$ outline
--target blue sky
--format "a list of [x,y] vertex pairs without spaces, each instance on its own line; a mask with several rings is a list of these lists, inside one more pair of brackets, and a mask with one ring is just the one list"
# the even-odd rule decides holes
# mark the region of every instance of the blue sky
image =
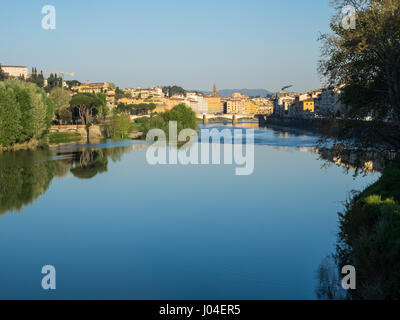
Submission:
[[[329,30],[329,20],[333,10],[329,5],[329,0],[250,0],[246,1],[204,0],[200,1],[186,0],[155,0],[151,1],[119,0],[108,1],[100,0],[1,0],[0,11],[0,63],[34,66],[45,71],[74,71],[79,81],[111,81],[122,87],[166,85],[176,84],[188,89],[211,90],[215,81],[218,88],[263,88],[275,91],[287,84],[293,84],[296,91],[307,90],[322,85],[316,69],[320,54],[319,34]],[[48,4],[54,5],[57,11],[57,30],[45,30],[41,29],[42,7]]]

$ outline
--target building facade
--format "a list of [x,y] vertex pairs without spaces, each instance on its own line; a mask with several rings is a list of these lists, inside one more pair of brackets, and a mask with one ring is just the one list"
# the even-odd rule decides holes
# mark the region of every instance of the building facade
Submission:
[[6,76],[11,77],[22,77],[25,79],[29,78],[28,66],[13,66],[1,65],[1,68],[6,75]]

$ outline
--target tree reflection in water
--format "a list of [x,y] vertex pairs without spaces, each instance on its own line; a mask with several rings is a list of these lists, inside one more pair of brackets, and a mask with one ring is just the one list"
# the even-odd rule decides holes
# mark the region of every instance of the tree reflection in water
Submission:
[[25,206],[32,204],[35,200],[46,192],[51,182],[54,177],[65,177],[70,171],[74,177],[81,179],[91,179],[97,175],[107,171],[108,161],[108,157],[114,162],[121,160],[123,154],[134,148],[139,146],[134,145],[129,147],[122,147],[99,149],[77,149],[66,148],[62,149],[40,149],[33,151],[22,151],[6,152],[0,153],[0,215],[5,213],[14,211],[19,212]]
[[76,157],[73,162],[73,168],[69,171],[76,177],[82,179],[88,179],[92,178],[98,174],[106,172],[108,163],[107,152],[108,149],[99,149],[91,150],[87,149],[80,152],[73,153]]
[[[353,192],[350,198],[346,203],[344,213],[339,213],[339,232],[337,238],[336,250],[333,255],[323,260],[317,272],[319,282],[316,292],[318,299],[342,299],[355,300],[400,299],[400,243],[399,239],[400,229],[400,194],[399,190],[400,164],[397,153],[361,152],[353,152],[346,150],[340,150],[341,158],[332,150],[319,150],[321,157],[347,169],[354,169],[356,175],[359,171],[364,173],[380,171],[382,175],[379,180],[361,192]],[[356,289],[345,291],[341,288],[341,278],[345,276],[340,274],[341,268],[347,265],[354,266],[356,271]]]

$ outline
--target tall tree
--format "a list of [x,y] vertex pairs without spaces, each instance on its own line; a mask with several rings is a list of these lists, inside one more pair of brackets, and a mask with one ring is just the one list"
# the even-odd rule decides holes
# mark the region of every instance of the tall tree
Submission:
[[0,86],[0,145],[4,146],[8,146],[13,144],[18,141],[22,128],[21,123],[20,125],[21,114],[15,95],[14,91],[10,88],[5,86]]
[[57,87],[53,89],[50,93],[50,99],[53,101],[54,105],[55,114],[56,120],[60,123],[67,122],[71,120],[72,118],[72,113],[70,109],[70,101],[71,99],[70,92]]
[[[321,38],[323,45],[322,52],[324,57],[320,62],[320,71],[327,79],[330,85],[343,87],[342,101],[350,106],[351,110],[347,116],[353,119],[359,119],[368,115],[377,123],[383,121],[392,123],[400,131],[400,0],[334,0],[334,5],[337,11],[332,20],[331,27],[333,34],[324,34]],[[389,148],[400,149],[398,132],[392,135],[383,129],[381,124],[377,125],[373,123],[369,127],[373,128],[375,140],[382,140]],[[344,28],[342,21],[343,17],[342,10],[346,6],[352,6],[355,11],[356,28]],[[366,144],[368,139],[363,139]],[[342,137],[348,137],[345,133]]]
[[102,101],[94,94],[84,93],[79,93],[72,97],[70,102],[70,106],[76,110],[78,114],[82,124],[86,126],[87,139],[89,142],[89,129],[92,123],[93,118],[98,112],[98,108],[102,105]]

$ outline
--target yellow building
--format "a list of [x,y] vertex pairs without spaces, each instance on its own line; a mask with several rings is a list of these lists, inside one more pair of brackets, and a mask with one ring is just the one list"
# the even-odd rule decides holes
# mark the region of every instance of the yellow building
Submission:
[[205,99],[208,103],[208,113],[213,114],[219,113],[223,113],[224,109],[223,104],[220,97],[208,96],[206,96]]
[[250,100],[246,100],[246,114],[255,115],[253,114],[258,114],[258,108],[257,104]]
[[108,103],[113,105],[115,102],[115,91],[110,84],[110,83],[106,82],[98,83],[90,83],[88,80],[85,84],[81,84],[76,88],[79,93],[94,93],[96,94],[101,92],[106,94],[107,98],[106,98]]
[[187,100],[185,98],[179,97],[173,97],[169,98],[164,98],[163,101],[164,105],[165,103],[166,109],[166,110],[170,110],[177,105],[184,103],[188,104]]
[[242,99],[235,99],[231,98],[233,99],[227,99],[225,102],[224,108],[224,112],[227,114],[245,114],[246,112],[246,101]]
[[123,97],[123,98],[118,99],[117,103],[120,104],[128,105],[133,104],[137,104],[136,101],[138,99],[135,99]]
[[272,101],[267,101],[265,102],[256,102],[257,106],[257,114],[259,114],[272,115],[274,111],[274,107]]
[[308,111],[312,113],[314,113],[315,109],[314,100],[312,99],[308,99],[304,101],[302,101],[302,109],[303,113],[304,111]]

